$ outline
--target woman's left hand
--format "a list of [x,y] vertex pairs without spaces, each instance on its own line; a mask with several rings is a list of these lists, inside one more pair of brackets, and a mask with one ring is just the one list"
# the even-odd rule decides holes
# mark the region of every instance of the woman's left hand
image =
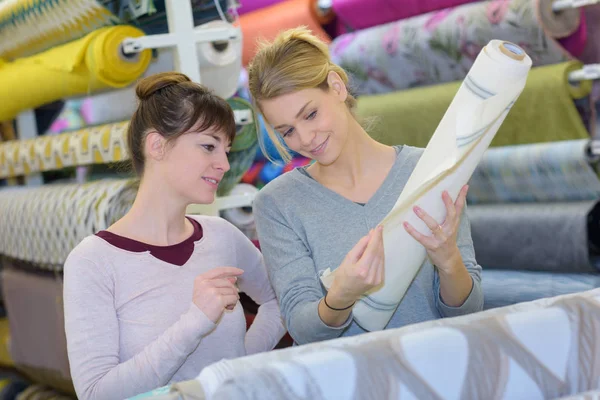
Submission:
[[409,234],[425,247],[432,263],[444,272],[450,273],[454,267],[462,262],[462,257],[457,245],[457,235],[460,223],[460,219],[466,200],[468,188],[466,184],[460,192],[454,205],[448,191],[443,191],[442,198],[446,208],[446,219],[441,225],[433,218],[418,206],[414,206],[414,210],[418,217],[429,227],[433,234],[430,236],[424,235],[415,229],[412,225],[407,222],[404,223],[405,228]]

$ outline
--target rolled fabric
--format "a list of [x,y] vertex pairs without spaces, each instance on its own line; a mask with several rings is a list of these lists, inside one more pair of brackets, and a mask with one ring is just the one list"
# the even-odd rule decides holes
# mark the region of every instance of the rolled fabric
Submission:
[[264,8],[242,15],[239,20],[243,34],[243,65],[247,66],[256,53],[258,40],[272,40],[283,30],[294,28],[303,25],[307,26],[314,34],[321,38],[324,42],[328,43],[332,40],[320,24],[324,21],[317,11],[317,0],[286,0],[268,7]]
[[[257,238],[255,220],[252,210],[252,207],[242,207],[238,208],[228,209],[223,211],[223,217],[243,232],[246,236],[252,240],[256,240]],[[255,196],[259,191],[255,186],[248,184],[242,183],[237,185],[231,190],[230,195],[244,195]]]
[[[493,39],[480,53],[418,162],[393,208],[383,220],[385,257],[385,283],[363,295],[353,308],[354,320],[367,331],[381,330],[386,326],[427,256],[425,248],[410,235],[403,226],[403,222],[408,222],[424,235],[431,235],[431,230],[417,217],[412,208],[416,203],[436,221],[444,221],[446,212],[441,193],[446,190],[455,201],[462,186],[466,184],[514,103],[524,88],[532,62],[524,50],[511,43]],[[328,269],[321,276],[324,286],[329,289],[335,274]]]
[[458,317],[420,323],[380,332],[322,341],[230,360],[224,359],[203,369],[195,380],[201,384],[188,398],[219,400],[309,399],[330,400],[372,399],[451,399],[534,398],[555,399],[569,391],[574,392],[594,388],[595,381],[581,377],[596,377],[597,363],[592,351],[599,345],[600,339],[596,332],[600,323],[600,288],[582,293],[571,294]]
[[588,27],[586,14],[582,8],[580,15],[581,21],[576,31],[567,37],[558,39],[558,41],[562,47],[568,51],[572,56],[579,59],[582,55],[587,45],[588,41]]
[[256,113],[249,102],[243,99],[235,97],[227,100],[229,104],[235,112],[247,112],[249,116],[242,124],[241,119],[236,125],[237,130],[228,159],[231,168],[225,174],[219,185],[217,192],[218,196],[224,196],[230,193],[241,180],[243,176],[251,167],[255,157],[258,146],[258,125]]
[[99,28],[122,23],[122,20],[103,4],[95,0],[72,0],[50,1],[12,0],[0,2],[0,58],[8,60],[29,56],[78,39],[90,33]]
[[597,234],[598,219],[600,215],[600,209],[595,201],[587,202],[503,204],[472,205],[466,210],[470,222],[473,244],[478,262],[483,268],[575,273],[598,273],[600,269],[596,253],[599,240]]
[[587,32],[588,38],[584,50],[580,56],[581,61],[587,64],[591,64],[600,63],[600,4],[584,7],[585,18],[590,22],[587,25]]
[[553,20],[548,18],[546,12],[541,16],[542,11],[551,6],[551,2],[543,0],[507,0],[476,2],[370,28],[336,37],[331,44],[332,59],[350,73],[353,90],[357,95],[392,92],[414,87],[463,80],[481,49],[491,40],[497,39],[517,43],[527,52],[535,66],[559,63],[573,58],[554,38],[565,37],[576,31],[580,21],[579,11],[562,13]]
[[332,6],[335,13],[340,22],[349,30],[358,30],[376,26],[428,13],[435,11],[468,3],[472,3],[480,0],[333,0]]
[[121,88],[131,84],[144,73],[151,60],[151,50],[145,50],[130,57],[122,56],[121,43],[125,38],[143,36],[143,31],[129,26],[117,26],[99,29],[78,40],[52,49],[32,57],[20,59],[10,63],[0,63],[0,84],[3,88],[0,94],[0,122],[11,119],[24,110],[34,108],[62,98],[83,95],[110,88]]
[[[582,67],[581,63],[573,61],[558,64],[533,68],[530,73],[525,88],[492,142],[490,147],[582,139],[591,137],[574,103],[574,99],[590,102],[591,81],[580,82],[578,86],[572,86],[568,80],[569,73]],[[404,144],[420,147],[425,147],[461,85],[460,81],[376,95],[362,96],[358,98],[357,114],[362,118],[376,118],[376,124],[368,131],[377,140],[389,145]]]
[[564,273],[502,270],[487,270],[484,265],[482,273],[482,287],[484,295],[484,310],[508,306],[514,304],[532,301],[540,299],[588,291],[600,287],[600,274]]
[[525,145],[496,147],[487,151],[470,179],[467,199],[469,204],[513,203],[526,202],[558,202],[594,200],[600,198],[600,180],[596,169],[600,157],[591,154],[589,138],[580,140],[565,141]]
[[56,170],[61,168],[94,164],[106,164],[128,160],[128,147],[126,137],[128,121],[87,128],[76,131],[68,132],[56,135],[45,135],[26,140],[18,140],[0,143],[0,179],[4,178],[31,174],[36,172]]
[[[116,0],[8,0],[0,2],[0,59],[11,60],[31,56],[79,39],[96,30],[106,26],[130,24],[140,28],[148,35],[167,33],[168,29],[165,0],[157,0],[142,2],[132,2]],[[194,22],[196,26],[221,18],[216,0],[190,0]],[[227,0],[218,0],[223,13],[227,12]],[[131,10],[128,6],[135,4],[135,10]]]
[[84,238],[108,227],[125,215],[133,203],[137,190],[136,181],[131,179],[108,179],[81,184],[54,184],[37,187],[24,187],[4,189],[0,191],[0,253],[13,259],[28,262],[41,269],[62,271],[63,265],[70,251]]
[[271,6],[275,4],[282,2],[286,0],[239,0],[240,6],[237,11],[239,15],[243,15],[261,9]]

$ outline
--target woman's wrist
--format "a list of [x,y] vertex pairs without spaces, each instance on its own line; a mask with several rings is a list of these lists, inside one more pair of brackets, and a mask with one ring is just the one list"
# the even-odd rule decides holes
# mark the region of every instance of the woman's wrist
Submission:
[[357,300],[355,296],[344,294],[340,291],[333,287],[332,287],[329,292],[325,295],[324,300],[325,304],[329,309],[337,311],[344,311],[352,307]]
[[440,263],[436,265],[440,274],[446,275],[450,277],[454,275],[458,272],[465,268],[460,251],[457,246],[455,250],[444,260],[444,263]]
[[329,293],[327,293],[324,297],[323,301],[327,308],[334,311],[346,311],[354,306],[355,302],[355,301],[352,302],[348,305],[338,305],[335,303],[331,304],[331,301],[328,301],[328,297]]

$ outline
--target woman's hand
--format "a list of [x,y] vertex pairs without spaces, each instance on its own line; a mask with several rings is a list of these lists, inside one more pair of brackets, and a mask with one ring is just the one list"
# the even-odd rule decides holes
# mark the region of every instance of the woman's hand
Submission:
[[443,191],[442,198],[446,208],[446,219],[441,225],[433,218],[423,210],[416,205],[413,209],[417,215],[431,230],[433,234],[429,236],[424,235],[417,231],[412,225],[407,222],[404,223],[405,228],[409,234],[424,246],[432,263],[441,270],[449,274],[456,265],[461,265],[462,261],[462,257],[457,245],[457,236],[461,215],[466,202],[466,197],[469,185],[465,185],[460,192],[454,205],[447,191]]
[[244,271],[238,268],[232,267],[218,267],[196,277],[194,283],[192,299],[194,303],[212,322],[217,323],[225,309],[232,310],[239,300],[239,291],[236,286],[237,277],[241,275]]
[[335,278],[329,291],[327,297],[327,304],[335,308],[344,308],[349,306],[357,300],[366,292],[382,284],[384,279],[384,260],[383,229],[382,225],[370,231],[368,235],[362,238],[346,256],[343,262],[335,271]]

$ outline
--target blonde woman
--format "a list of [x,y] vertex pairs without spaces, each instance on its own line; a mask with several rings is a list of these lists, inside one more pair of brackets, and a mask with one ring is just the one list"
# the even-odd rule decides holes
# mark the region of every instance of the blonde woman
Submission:
[[[362,127],[353,112],[356,102],[348,90],[348,77],[344,70],[332,62],[326,45],[303,27],[282,32],[272,43],[263,43],[248,69],[250,91],[257,108],[268,122],[270,135],[285,160],[289,154],[279,139],[290,149],[315,161],[309,166],[295,169],[271,182],[258,195],[254,207],[259,238],[269,274],[289,331],[297,345],[366,332],[352,318],[352,307],[364,292],[379,285],[383,281],[384,255],[381,229],[376,225],[392,208],[424,150],[404,145],[388,146],[375,141]],[[428,320],[482,311],[483,299],[480,281],[481,268],[476,261],[468,221],[464,213],[467,190],[465,186],[454,204],[446,192],[442,198],[447,208],[446,221],[436,221],[417,207],[414,211],[434,232],[426,237],[407,224],[404,228],[427,249],[428,257],[387,326],[392,328]],[[337,269],[335,280],[327,293],[321,285],[319,275],[326,268]]]

